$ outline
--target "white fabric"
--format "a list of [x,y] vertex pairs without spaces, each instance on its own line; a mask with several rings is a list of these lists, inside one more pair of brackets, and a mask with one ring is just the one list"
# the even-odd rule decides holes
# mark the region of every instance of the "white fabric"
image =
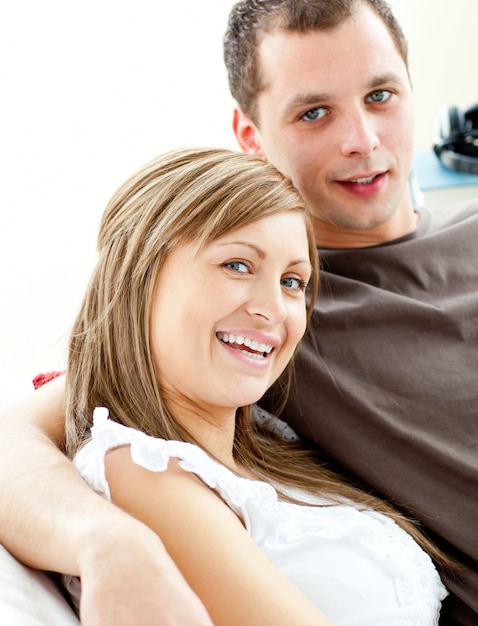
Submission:
[[109,488],[105,478],[104,457],[108,450],[121,445],[130,445],[132,461],[153,472],[166,471],[170,457],[178,459],[183,469],[196,475],[219,494],[226,504],[242,518],[251,537],[282,573],[289,579],[338,625],[387,626],[430,626],[438,623],[440,604],[446,592],[430,559],[412,539],[389,518],[374,512],[361,512],[349,504],[326,506],[296,505],[279,501],[275,489],[267,483],[241,478],[213,460],[201,449],[191,444],[157,439],[107,419],[107,409],[96,409],[91,441],[78,453],[75,463],[81,474],[95,490],[109,498]]
[[34,389],[31,379],[17,376],[8,370],[3,368],[0,365],[0,414],[6,412],[18,404],[30,394]]
[[56,586],[47,574],[28,568],[17,561],[4,547],[0,545],[0,625],[5,626],[79,626],[80,622]]

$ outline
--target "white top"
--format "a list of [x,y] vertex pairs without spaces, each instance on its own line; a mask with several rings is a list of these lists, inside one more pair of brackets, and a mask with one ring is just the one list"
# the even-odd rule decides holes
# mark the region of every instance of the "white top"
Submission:
[[[280,501],[274,488],[269,484],[239,477],[225,467],[213,460],[199,447],[188,443],[158,439],[108,420],[106,409],[96,409],[92,439],[76,456],[75,465],[86,480],[97,492],[110,499],[109,487],[105,477],[104,458],[107,451],[121,445],[130,445],[133,462],[151,471],[157,472],[166,470],[170,458],[178,459],[183,470],[193,473],[218,494],[229,507],[241,517],[250,536],[276,567],[338,625],[387,626],[429,626],[437,624],[441,601],[447,595],[430,557],[402,529],[386,516],[372,511],[362,512],[350,504],[323,506],[298,505]],[[326,504],[306,494],[307,502]]]

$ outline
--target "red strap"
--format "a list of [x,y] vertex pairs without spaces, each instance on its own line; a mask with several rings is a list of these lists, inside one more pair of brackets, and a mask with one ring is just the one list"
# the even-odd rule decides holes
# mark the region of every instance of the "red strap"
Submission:
[[39,375],[35,376],[32,382],[35,390],[59,376],[63,375],[66,371],[52,371],[52,372],[37,374]]

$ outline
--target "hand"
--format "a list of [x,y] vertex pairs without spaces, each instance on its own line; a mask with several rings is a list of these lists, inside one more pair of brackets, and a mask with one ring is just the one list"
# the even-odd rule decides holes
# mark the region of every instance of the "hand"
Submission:
[[118,541],[110,535],[101,545],[87,551],[81,565],[82,590],[80,608],[81,626],[214,626],[201,602],[188,585],[154,533],[134,520],[135,531],[125,536],[123,531]]

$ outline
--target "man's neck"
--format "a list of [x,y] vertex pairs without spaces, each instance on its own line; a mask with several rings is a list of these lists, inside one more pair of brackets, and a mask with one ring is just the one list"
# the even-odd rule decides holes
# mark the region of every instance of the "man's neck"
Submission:
[[417,228],[420,217],[421,216],[412,209],[405,213],[376,227],[364,230],[350,229],[343,227],[339,227],[328,222],[313,218],[313,224],[316,242],[318,248],[335,249],[353,249],[369,247],[386,243],[398,239],[414,232]]

